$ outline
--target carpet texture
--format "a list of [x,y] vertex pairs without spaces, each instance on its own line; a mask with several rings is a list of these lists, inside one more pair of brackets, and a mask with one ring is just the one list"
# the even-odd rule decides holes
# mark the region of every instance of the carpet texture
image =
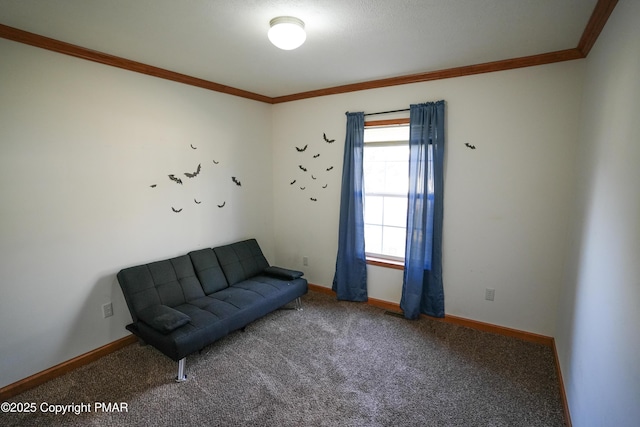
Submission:
[[[36,413],[0,413],[0,425],[7,426],[127,426],[522,426],[564,426],[563,413],[552,350],[545,346],[428,319],[409,321],[385,314],[383,310],[360,303],[339,302],[329,295],[311,292],[302,299],[304,311],[277,311],[249,325],[245,332],[237,332],[187,358],[187,383],[174,383],[177,364],[149,346],[132,345],[11,399],[15,402],[36,403]],[[43,405],[68,405],[86,403],[90,410],[75,407],[79,413],[55,414],[42,412]],[[121,412],[95,411],[95,402],[125,402],[128,410]]]

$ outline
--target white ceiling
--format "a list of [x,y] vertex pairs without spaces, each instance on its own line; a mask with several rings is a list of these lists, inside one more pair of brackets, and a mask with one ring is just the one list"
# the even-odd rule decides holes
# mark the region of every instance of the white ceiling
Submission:
[[[9,26],[102,52],[267,96],[273,97],[391,77],[413,74],[575,48],[598,0],[165,0],[0,0],[0,23]],[[306,23],[307,39],[303,46],[293,51],[282,51],[271,45],[267,38],[270,18],[292,14]]]

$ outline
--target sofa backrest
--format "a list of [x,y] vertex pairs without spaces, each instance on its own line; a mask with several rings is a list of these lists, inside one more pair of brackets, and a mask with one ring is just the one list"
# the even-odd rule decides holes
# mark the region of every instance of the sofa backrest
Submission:
[[227,281],[214,252],[212,248],[208,248],[189,252],[189,255],[193,264],[197,276],[206,295],[208,295],[228,287]]
[[220,265],[229,285],[233,285],[263,272],[269,265],[260,248],[255,238],[231,244],[214,248],[213,249],[218,259]]
[[134,322],[138,320],[137,313],[154,305],[163,305],[174,307],[196,298],[204,296],[204,291],[194,270],[191,259],[187,254],[175,258],[123,269],[116,275],[121,287]]

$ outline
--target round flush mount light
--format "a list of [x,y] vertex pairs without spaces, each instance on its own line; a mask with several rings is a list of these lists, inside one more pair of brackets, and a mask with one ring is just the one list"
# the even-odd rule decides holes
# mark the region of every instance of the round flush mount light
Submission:
[[306,34],[304,28],[304,22],[297,18],[289,16],[274,17],[270,22],[270,29],[268,32],[268,39],[277,47],[284,50],[292,50],[297,48],[303,44],[306,39]]

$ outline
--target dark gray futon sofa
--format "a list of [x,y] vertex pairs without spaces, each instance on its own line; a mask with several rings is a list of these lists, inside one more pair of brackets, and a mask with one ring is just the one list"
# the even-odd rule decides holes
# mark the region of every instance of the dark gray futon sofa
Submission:
[[307,280],[302,278],[303,272],[269,266],[255,238],[219,247],[197,250],[179,257],[123,269],[117,276],[133,320],[126,328],[144,342],[153,346],[170,358],[178,362],[178,381],[185,381],[185,357],[197,351],[236,330],[241,329],[251,322],[295,300],[297,309],[301,309],[300,297],[307,293]]

